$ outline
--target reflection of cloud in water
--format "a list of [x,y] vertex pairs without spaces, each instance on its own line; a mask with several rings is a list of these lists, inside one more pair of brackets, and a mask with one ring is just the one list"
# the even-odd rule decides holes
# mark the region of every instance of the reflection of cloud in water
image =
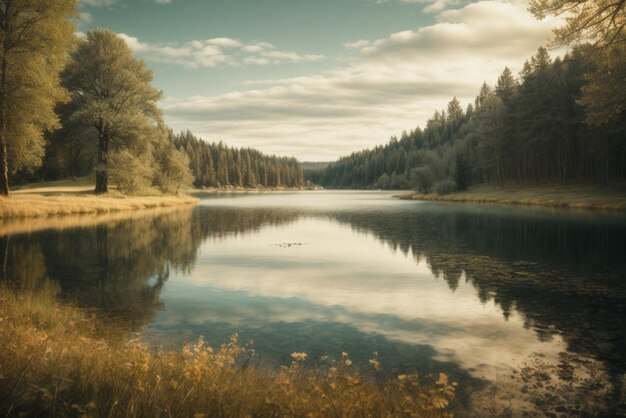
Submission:
[[[222,322],[235,327],[266,327],[268,323],[316,321],[351,324],[362,332],[380,334],[403,343],[432,345],[441,361],[453,361],[466,368],[475,368],[478,375],[490,377],[490,367],[504,363],[512,366],[519,365],[531,353],[540,350],[554,355],[565,348],[559,337],[548,343],[540,342],[534,332],[524,327],[523,319],[514,312],[506,322],[501,311],[493,302],[481,303],[474,288],[463,281],[453,294],[446,282],[435,278],[424,261],[416,265],[412,258],[390,251],[381,242],[328,220],[306,218],[284,228],[264,229],[252,237],[230,239],[219,243],[206,242],[201,248],[201,254],[192,277],[173,277],[163,294],[168,310],[157,318],[158,326],[175,327],[178,322],[189,322],[199,325],[204,322]],[[279,242],[294,242],[307,241],[308,246],[283,248],[270,245]]]

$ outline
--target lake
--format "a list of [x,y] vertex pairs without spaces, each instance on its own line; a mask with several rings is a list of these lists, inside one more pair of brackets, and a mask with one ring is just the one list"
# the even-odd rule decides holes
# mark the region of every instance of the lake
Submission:
[[368,369],[368,360],[377,355],[387,376],[417,372],[425,379],[442,371],[459,383],[458,414],[524,413],[624,415],[624,387],[626,367],[626,218],[624,214],[395,200],[390,192],[307,191],[266,193],[222,194],[202,198],[198,207],[154,211],[74,222],[67,220],[6,222],[0,225],[0,277],[24,288],[36,288],[47,283],[58,287],[59,296],[130,328],[149,344],[174,349],[201,336],[217,347],[235,333],[255,351],[249,359],[262,368],[290,364],[293,351],[309,353],[308,365],[326,367],[346,351],[357,368]]

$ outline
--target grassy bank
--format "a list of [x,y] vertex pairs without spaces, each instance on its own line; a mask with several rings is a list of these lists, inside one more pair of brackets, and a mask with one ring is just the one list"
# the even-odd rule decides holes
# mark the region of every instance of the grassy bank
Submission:
[[194,198],[187,196],[170,196],[160,195],[138,196],[127,196],[113,190],[105,194],[97,195],[93,193],[94,186],[89,181],[82,179],[77,181],[67,180],[35,184],[13,191],[9,198],[0,198],[0,218],[26,218],[88,214],[97,214],[186,205],[192,205],[198,202]]
[[[45,289],[35,292],[19,292],[0,286],[0,415],[126,417],[182,416],[191,417],[242,417],[246,416],[269,417],[287,416],[310,417],[348,417],[385,416],[436,417],[449,416],[448,407],[456,389],[443,374],[429,387],[422,386],[416,376],[399,376],[390,380],[376,378],[377,372],[361,373],[353,371],[348,355],[344,353],[333,367],[318,369],[307,367],[305,353],[293,353],[293,364],[274,371],[262,371],[246,366],[250,351],[241,347],[235,337],[218,349],[213,350],[200,341],[177,352],[151,350],[138,342],[120,337],[123,333],[103,324],[83,310],[56,302],[53,290]],[[371,362],[374,370],[380,366],[374,358]]]
[[429,200],[459,202],[489,203],[515,205],[525,205],[579,209],[590,209],[626,211],[626,185],[603,186],[595,185],[542,185],[538,186],[516,185],[503,186],[485,185],[475,185],[464,191],[446,195],[411,193],[397,196],[402,199]]

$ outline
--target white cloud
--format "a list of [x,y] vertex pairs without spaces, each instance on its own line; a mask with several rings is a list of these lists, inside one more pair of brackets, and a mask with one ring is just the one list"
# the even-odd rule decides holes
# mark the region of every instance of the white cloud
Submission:
[[109,6],[113,5],[116,1],[117,0],[80,0],[80,4],[82,5],[96,7],[100,7]]
[[141,41],[135,37],[122,33],[118,35],[123,38],[132,50],[149,61],[179,65],[189,68],[210,68],[222,65],[262,65],[319,61],[325,59],[324,55],[310,54],[300,54],[293,52],[280,50],[270,43],[264,42],[254,42],[247,45],[236,39],[223,37],[204,40],[194,40],[183,43],[149,43]]
[[78,23],[81,24],[88,24],[92,22],[93,20],[93,16],[88,12],[80,12],[78,16]]
[[[534,54],[537,48],[549,39],[554,20],[537,21],[527,11],[524,5],[491,0],[483,0],[460,8],[439,13],[434,24],[414,30],[398,32],[379,40],[354,42],[351,46],[359,52],[359,56],[346,66],[312,76],[275,80],[251,81],[247,85],[250,89],[212,97],[170,98],[164,102],[165,115],[169,124],[175,129],[189,129],[208,140],[222,140],[235,145],[256,147],[266,152],[295,156],[303,160],[331,160],[350,152],[383,143],[391,136],[424,124],[435,110],[444,108],[451,97],[456,96],[464,103],[472,102],[482,81],[493,84],[506,65],[514,71],[521,69],[524,59]],[[262,46],[254,57],[247,57],[247,63],[268,64],[273,54],[287,60],[287,55],[266,53],[274,50],[272,46]]]
[[359,41],[344,43],[343,46],[347,48],[354,49],[361,49],[370,45],[370,42],[367,40],[359,40]]
[[[99,7],[111,6],[116,3],[117,3],[118,0],[79,0],[80,4],[80,5],[84,6]],[[165,5],[163,4],[171,4],[171,0],[155,0],[153,1],[157,4]]]

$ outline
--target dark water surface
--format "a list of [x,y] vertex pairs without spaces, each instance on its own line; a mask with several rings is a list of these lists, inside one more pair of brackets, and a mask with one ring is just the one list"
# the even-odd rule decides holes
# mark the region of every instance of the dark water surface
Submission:
[[52,281],[59,286],[60,296],[125,323],[151,344],[175,348],[202,335],[215,347],[237,332],[241,341],[254,340],[255,361],[264,365],[290,364],[292,352],[308,352],[311,364],[331,361],[344,351],[363,369],[376,351],[386,374],[418,372],[423,376],[444,371],[461,384],[458,413],[492,415],[506,412],[569,415],[624,415],[624,383],[626,368],[626,216],[619,214],[394,200],[387,192],[287,192],[281,193],[224,195],[203,199],[198,207],[145,213],[129,219],[98,220],[77,228],[69,224],[46,229],[0,224],[0,275],[27,289]]

